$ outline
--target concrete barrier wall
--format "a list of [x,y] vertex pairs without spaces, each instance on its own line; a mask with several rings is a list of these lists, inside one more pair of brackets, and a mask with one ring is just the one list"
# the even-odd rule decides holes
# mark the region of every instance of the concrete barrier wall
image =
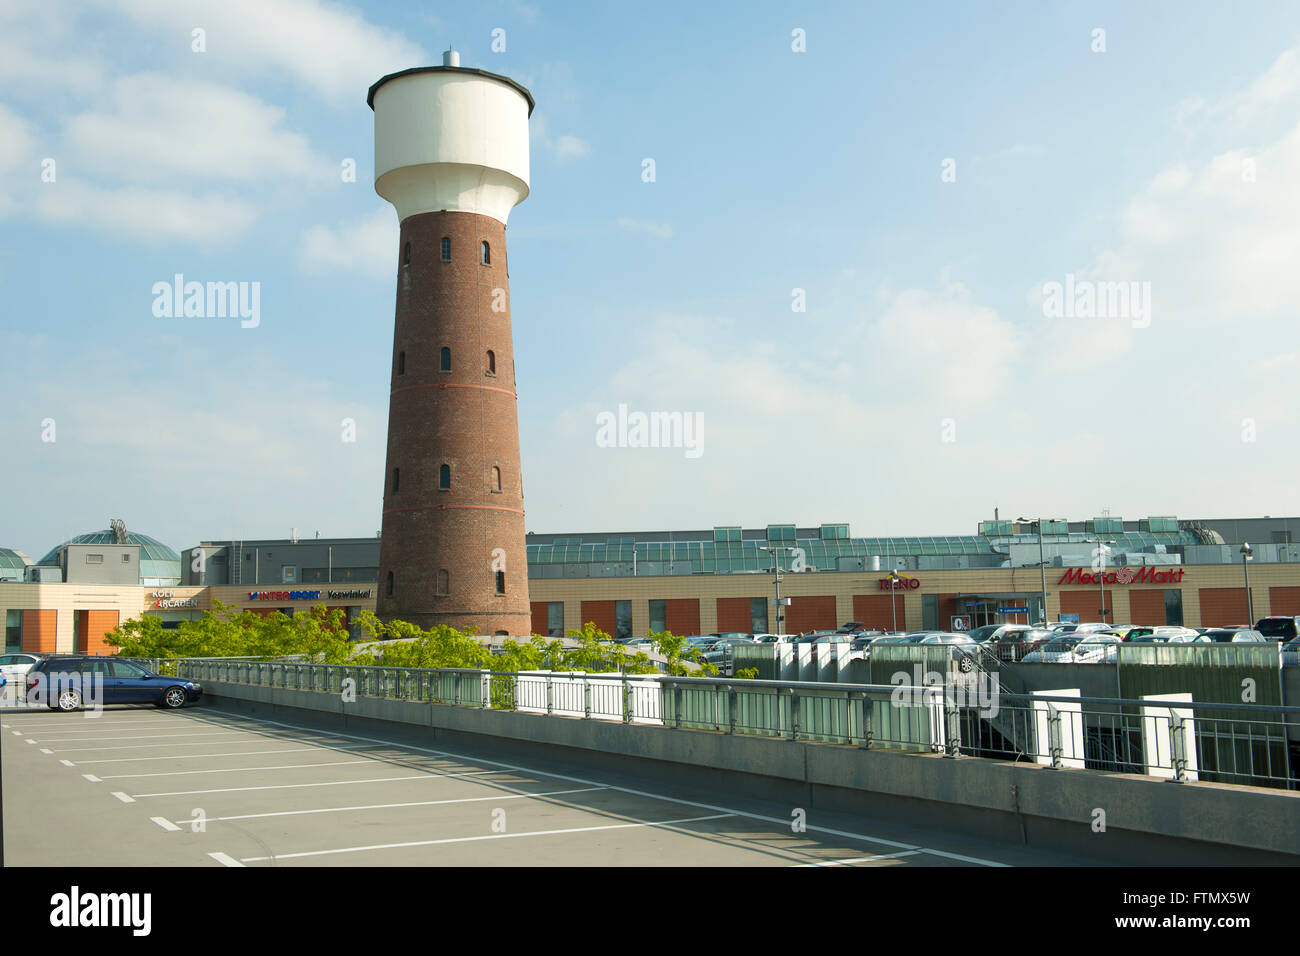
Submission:
[[[750,797],[791,801],[792,806],[850,812],[1078,854],[1109,862],[1185,865],[1252,863],[1295,865],[1300,861],[1300,792],[1204,783],[1178,784],[1149,777],[998,762],[985,759],[894,753],[837,745],[512,712],[363,697],[346,704],[335,694],[204,681],[204,692],[220,706],[288,722],[312,723],[361,735],[381,733],[431,746],[486,748],[711,789],[733,789]],[[1104,812],[1104,831],[1097,831],[1098,811]]]

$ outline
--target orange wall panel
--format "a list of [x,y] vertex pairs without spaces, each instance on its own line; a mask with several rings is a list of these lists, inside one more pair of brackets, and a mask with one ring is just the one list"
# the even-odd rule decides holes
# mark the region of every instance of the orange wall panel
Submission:
[[1166,624],[1164,589],[1136,589],[1129,592],[1130,613],[1128,622],[1111,622],[1137,625],[1160,626]]
[[795,596],[787,609],[786,632],[793,634],[810,631],[823,630],[835,630],[838,626],[836,619],[836,600],[834,595],[822,596]]
[[[870,629],[889,631],[893,628],[893,618],[890,605],[890,593],[883,594],[853,595],[853,620],[862,622]],[[898,627],[904,629],[904,596],[900,593],[894,596]]]
[[717,631],[722,632],[749,632],[752,625],[750,605],[750,598],[744,597],[716,598],[717,618]]
[[84,612],[83,620],[86,637],[85,653],[92,655],[109,655],[117,652],[117,648],[104,643],[104,637],[118,626],[120,614],[117,609],[91,609]]
[[24,609],[22,619],[22,651],[56,654],[56,631],[57,609]]
[[[1098,589],[1085,589],[1083,590],[1064,590],[1059,592],[1060,602],[1060,610],[1062,614],[1080,614],[1080,623],[1101,622],[1101,595]],[[1105,607],[1107,612],[1104,623],[1122,623],[1114,620],[1113,592],[1108,589],[1105,593]]]
[[610,600],[606,601],[581,601],[581,624],[594,623],[598,629],[611,636],[616,635],[616,601]]
[[[1199,593],[1201,626],[1214,627],[1227,625],[1253,623],[1249,621],[1246,595],[1243,587],[1231,587],[1227,588],[1200,588]],[[1263,615],[1257,614],[1256,619]]]
[[[699,599],[693,598],[686,599],[665,599],[665,623],[666,629],[675,635],[698,635],[700,631],[700,616]],[[749,631],[748,621],[742,630]]]
[[[1300,587],[1277,586],[1269,588],[1269,615],[1300,615]],[[1256,619],[1266,616],[1256,607]]]

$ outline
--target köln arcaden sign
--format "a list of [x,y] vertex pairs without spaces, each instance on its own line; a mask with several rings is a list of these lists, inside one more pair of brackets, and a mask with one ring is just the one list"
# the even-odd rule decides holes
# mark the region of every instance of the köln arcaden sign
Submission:
[[1149,583],[1181,583],[1185,569],[1156,570],[1153,566],[1146,566],[1139,569],[1124,567],[1111,571],[1092,573],[1080,568],[1069,569],[1058,581],[1057,585],[1076,584],[1090,585],[1111,584],[1123,585]]

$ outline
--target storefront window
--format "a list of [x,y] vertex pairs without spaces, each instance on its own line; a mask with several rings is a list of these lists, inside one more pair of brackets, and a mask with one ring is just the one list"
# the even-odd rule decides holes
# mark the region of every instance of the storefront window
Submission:
[[649,629],[656,633],[660,633],[666,630],[666,601],[653,599],[649,601]]
[[1165,616],[1167,625],[1183,625],[1182,593],[1179,589],[1164,590]]
[[750,598],[751,632],[757,634],[768,633],[768,606],[766,598]]
[[22,610],[7,609],[5,625],[5,652],[16,652],[21,650],[22,618]]
[[632,633],[632,616],[630,600],[616,601],[616,632],[615,637],[619,638],[630,637]]

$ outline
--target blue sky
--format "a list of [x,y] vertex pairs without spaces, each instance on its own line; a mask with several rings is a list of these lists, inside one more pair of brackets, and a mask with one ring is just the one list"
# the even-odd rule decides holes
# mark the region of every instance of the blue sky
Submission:
[[[528,528],[568,532],[850,521],[856,535],[968,533],[997,506],[1004,514],[1217,516],[1295,513],[1300,409],[1300,8],[1293,3],[831,4],[355,4],[300,0],[7,2],[0,12],[0,362],[7,411],[0,421],[6,480],[0,542],[38,557],[63,538],[118,518],[181,549],[207,537],[372,534],[379,528],[396,254],[396,215],[372,190],[372,120],[365,89],[384,73],[435,62],[454,43],[464,64],[512,76],[533,91],[531,196],[511,214],[508,233]],[[261,322],[154,317],[152,286],[178,273],[195,280],[260,282]],[[618,408],[701,414],[704,452],[597,446],[596,415]],[[1047,317],[1042,290],[1067,278],[1149,289],[1149,316]],[[357,441],[340,440],[342,419],[357,422]],[[655,159],[656,181],[642,182],[643,159]],[[804,289],[806,312],[792,312],[793,290]],[[346,159],[356,160],[356,182],[339,177]],[[792,51],[793,30],[806,32],[806,52]],[[495,28],[505,30],[505,52],[490,49]]]

